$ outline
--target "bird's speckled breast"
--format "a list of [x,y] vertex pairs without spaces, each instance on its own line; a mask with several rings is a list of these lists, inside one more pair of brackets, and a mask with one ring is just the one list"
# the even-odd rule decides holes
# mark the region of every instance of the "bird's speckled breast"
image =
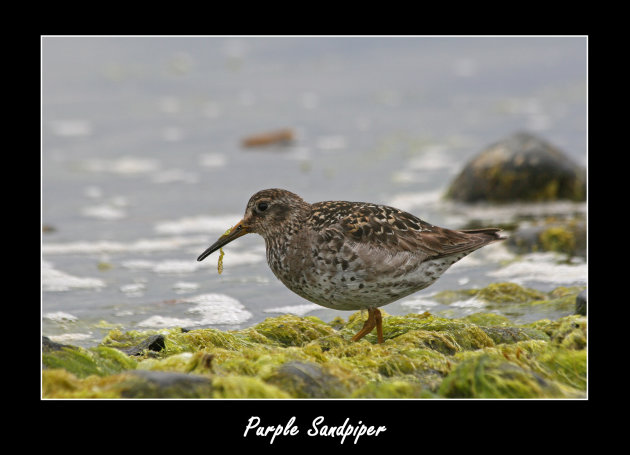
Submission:
[[[398,252],[394,254],[387,250],[370,249],[342,238],[329,232],[327,236],[322,236],[309,240],[309,235],[313,235],[313,231],[296,231],[287,242],[267,240],[267,258],[269,266],[277,278],[292,291],[304,298],[325,307],[340,310],[356,310],[383,306],[425,288],[434,282],[452,264],[466,255],[464,254],[432,260],[418,261],[418,254],[411,252]],[[304,246],[310,244],[310,248]]]

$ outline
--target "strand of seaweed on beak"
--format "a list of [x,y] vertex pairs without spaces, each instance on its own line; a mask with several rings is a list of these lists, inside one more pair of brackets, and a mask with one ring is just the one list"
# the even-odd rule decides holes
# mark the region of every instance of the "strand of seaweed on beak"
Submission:
[[[223,270],[223,262],[224,252],[222,248],[220,248],[220,252],[218,260],[217,271],[218,269],[218,274],[222,274]],[[232,230],[232,226],[221,236],[223,237],[229,235]]]

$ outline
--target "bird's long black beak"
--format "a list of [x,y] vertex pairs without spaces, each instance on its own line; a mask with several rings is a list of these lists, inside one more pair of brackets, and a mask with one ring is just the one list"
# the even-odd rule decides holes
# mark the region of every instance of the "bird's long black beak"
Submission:
[[214,252],[227,244],[249,232],[244,226],[241,220],[237,225],[232,228],[229,233],[223,235],[213,244],[202,253],[197,259],[197,261],[201,261]]

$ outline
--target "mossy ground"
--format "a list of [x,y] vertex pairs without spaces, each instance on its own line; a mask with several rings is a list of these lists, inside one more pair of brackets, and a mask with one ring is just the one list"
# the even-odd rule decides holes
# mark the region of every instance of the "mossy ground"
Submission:
[[[215,329],[182,330],[178,328],[146,332],[111,330],[99,346],[89,349],[70,347],[45,348],[43,354],[43,398],[52,398],[358,398],[578,398],[586,395],[586,317],[575,315],[523,325],[515,325],[507,317],[490,313],[478,313],[459,319],[446,319],[428,313],[392,316],[383,311],[384,344],[379,345],[373,332],[358,342],[349,341],[363,324],[367,314],[353,313],[346,322],[339,318],[327,323],[313,316],[303,317],[288,315],[270,318],[250,328],[228,332]],[[562,299],[574,301],[579,289],[559,288],[548,294],[502,282],[480,290],[460,291],[501,305],[515,301],[536,304]],[[163,347],[158,351],[146,349],[131,357],[121,351],[138,345],[150,336],[163,336]],[[462,297],[444,294],[444,299]]]

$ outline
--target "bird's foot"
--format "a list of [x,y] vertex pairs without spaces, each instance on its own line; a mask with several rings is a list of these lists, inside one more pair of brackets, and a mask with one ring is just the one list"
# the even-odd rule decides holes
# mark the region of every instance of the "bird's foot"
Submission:
[[377,332],[378,343],[381,344],[385,341],[383,340],[382,323],[382,316],[380,310],[376,308],[369,308],[368,311],[368,318],[364,324],[362,328],[352,339],[352,341],[357,341],[370,333],[376,326]]

